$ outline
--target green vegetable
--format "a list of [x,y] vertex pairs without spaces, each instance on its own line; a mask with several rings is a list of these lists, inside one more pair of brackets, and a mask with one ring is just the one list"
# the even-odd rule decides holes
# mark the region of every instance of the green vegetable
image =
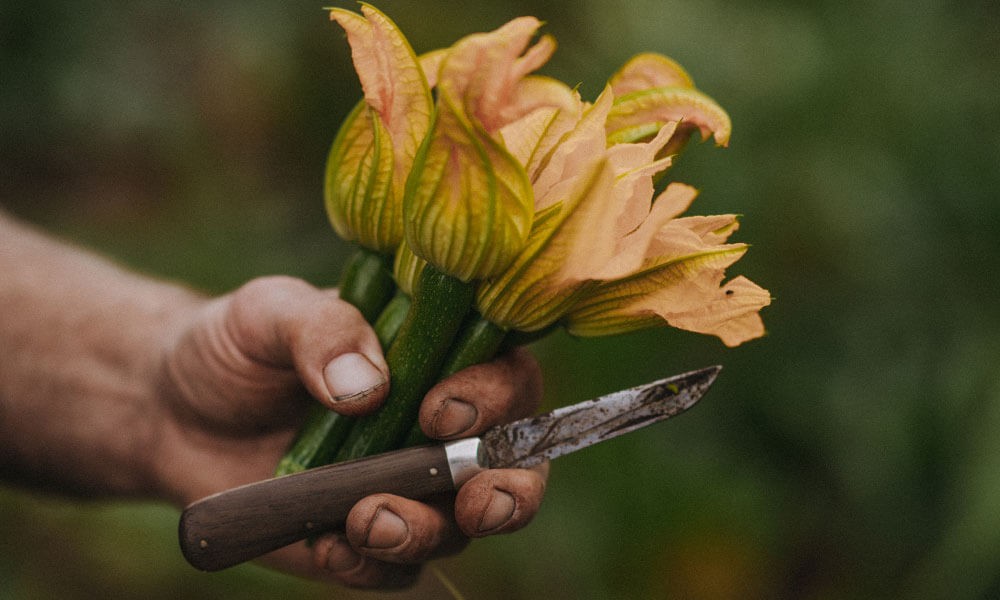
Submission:
[[391,258],[376,252],[362,248],[358,250],[348,263],[342,276],[339,286],[340,298],[358,308],[368,322],[372,324],[395,293],[396,286],[392,277]]
[[[439,376],[437,380],[441,380],[470,366],[491,360],[498,352],[507,337],[507,331],[484,318],[477,313],[473,313],[467,318],[450,351]],[[402,447],[407,447],[426,443],[431,441],[423,432],[418,422],[414,422]]]
[[[276,476],[286,475],[331,462],[350,430],[354,419],[334,413],[318,402],[311,407],[306,420],[290,447],[280,461],[275,472]],[[349,262],[341,279],[339,289],[340,297],[357,307],[369,322],[389,310],[382,310],[392,296],[395,288],[388,259],[379,253],[360,248]],[[390,339],[395,335],[395,331],[389,331],[390,327],[398,326],[399,319],[386,316],[382,334],[376,327],[376,332],[382,341],[384,335]],[[400,308],[398,304],[393,310],[399,312]]]
[[435,383],[452,343],[472,303],[473,289],[471,284],[465,283],[428,265],[421,274],[409,312],[386,356],[390,372],[390,393],[383,407],[374,414],[358,419],[336,458],[340,461],[371,455],[397,448],[404,442],[416,419],[420,404],[427,390]]

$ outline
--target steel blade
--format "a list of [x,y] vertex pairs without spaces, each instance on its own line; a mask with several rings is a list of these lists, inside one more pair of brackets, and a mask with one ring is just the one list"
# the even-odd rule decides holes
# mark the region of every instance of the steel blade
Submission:
[[713,366],[616,392],[591,400],[558,409],[549,413],[524,419],[492,428],[480,436],[489,468],[529,467],[669,418],[689,409],[703,396],[721,370],[721,366]]

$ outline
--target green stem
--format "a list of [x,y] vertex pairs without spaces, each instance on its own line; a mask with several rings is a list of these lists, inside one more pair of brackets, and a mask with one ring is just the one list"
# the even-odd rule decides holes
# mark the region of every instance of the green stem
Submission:
[[359,419],[336,457],[338,461],[375,454],[397,448],[404,440],[416,418],[424,394],[434,384],[454,338],[471,306],[473,295],[473,286],[428,266],[423,270],[407,316],[396,338],[386,355],[391,377],[389,396],[381,409],[373,414]]
[[[369,322],[378,317],[386,320],[381,331],[375,327],[380,339],[393,337],[399,320],[385,315],[391,310],[399,312],[399,307],[386,306],[395,288],[387,257],[370,250],[360,248],[350,260],[342,276],[339,287],[340,297],[357,307]],[[275,476],[286,475],[331,462],[350,430],[354,420],[331,411],[321,404],[315,402],[310,409],[305,422],[276,468]],[[405,314],[405,306],[400,310]]]
[[324,405],[314,402],[311,406],[306,420],[290,447],[279,462],[275,472],[275,476],[287,475],[332,462],[339,445],[349,432],[354,420],[329,410]]
[[339,285],[340,298],[358,308],[369,323],[374,322],[395,292],[395,284],[392,277],[391,258],[371,250],[361,248],[355,253],[346,266]]
[[[468,367],[491,360],[498,352],[507,337],[507,331],[484,318],[477,313],[473,313],[466,320],[450,351],[438,378],[440,380]],[[423,432],[418,422],[414,422],[403,445],[407,447],[426,443],[431,441]]]
[[405,319],[411,304],[410,296],[398,289],[396,294],[383,311],[374,324],[374,328],[379,338],[380,344],[383,349],[389,348],[397,335]]

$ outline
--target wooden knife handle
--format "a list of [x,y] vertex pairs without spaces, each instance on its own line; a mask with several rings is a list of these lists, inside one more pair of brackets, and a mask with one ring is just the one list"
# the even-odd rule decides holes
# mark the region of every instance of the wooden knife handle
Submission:
[[370,494],[384,492],[417,499],[454,489],[446,453],[443,446],[419,447],[313,469],[224,491],[195,502],[182,511],[179,528],[181,549],[186,559],[199,570],[214,571],[236,565],[315,534],[341,527],[349,511],[358,500]]

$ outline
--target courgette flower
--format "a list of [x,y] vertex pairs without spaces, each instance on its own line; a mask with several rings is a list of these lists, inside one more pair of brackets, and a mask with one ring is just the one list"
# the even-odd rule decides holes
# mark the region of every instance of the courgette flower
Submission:
[[364,3],[361,8],[363,15],[337,8],[330,9],[330,18],[344,28],[351,48],[353,61],[363,88],[364,98],[347,117],[334,141],[327,163],[325,182],[325,201],[328,215],[335,230],[344,239],[357,242],[363,247],[387,254],[393,253],[403,240],[403,197],[406,179],[410,173],[415,155],[430,127],[433,102],[421,62],[435,69],[439,56],[433,55],[419,60],[396,24],[376,9]]
[[406,242],[414,254],[448,274],[465,281],[490,277],[505,268],[522,248],[530,230],[534,212],[533,191],[524,166],[506,149],[500,133],[503,127],[542,107],[566,105],[570,99],[563,85],[548,78],[528,75],[547,61],[556,47],[553,38],[546,36],[528,47],[540,24],[536,18],[517,18],[494,32],[467,36],[445,51],[437,76],[437,103],[431,130],[417,154],[407,185],[404,205]]
[[617,334],[657,325],[667,324],[681,329],[718,336],[730,348],[763,335],[764,327],[758,312],[772,300],[767,291],[744,277],[737,277],[723,284],[724,270],[744,255],[747,249],[746,244],[726,244],[728,237],[739,228],[735,215],[672,218],[684,211],[697,194],[690,186],[672,183],[653,207],[660,214],[646,221],[632,236],[650,237],[641,268],[624,277],[602,282],[586,290],[567,317],[567,329],[572,335],[587,336]]
[[[507,137],[528,169],[536,197],[537,218],[524,250],[507,270],[479,286],[476,306],[485,318],[505,328],[534,332],[564,319],[574,335],[599,335],[625,332],[666,322],[680,328],[716,334],[731,346],[764,333],[757,311],[769,302],[768,293],[741,277],[720,288],[724,269],[746,252],[746,245],[720,245],[738,226],[733,216],[677,218],[697,195],[690,186],[674,183],[654,200],[654,179],[671,165],[672,155],[697,128],[724,144],[730,137],[729,117],[714,101],[692,87],[690,77],[672,60],[649,53],[632,60],[616,74],[593,106],[580,102],[580,110],[538,114],[508,127]],[[655,99],[655,108],[633,118],[630,135],[621,134],[624,116],[644,94]],[[697,99],[697,102],[674,102],[678,98]],[[560,136],[557,143],[550,145],[553,135]],[[668,94],[664,90],[687,90]]]

